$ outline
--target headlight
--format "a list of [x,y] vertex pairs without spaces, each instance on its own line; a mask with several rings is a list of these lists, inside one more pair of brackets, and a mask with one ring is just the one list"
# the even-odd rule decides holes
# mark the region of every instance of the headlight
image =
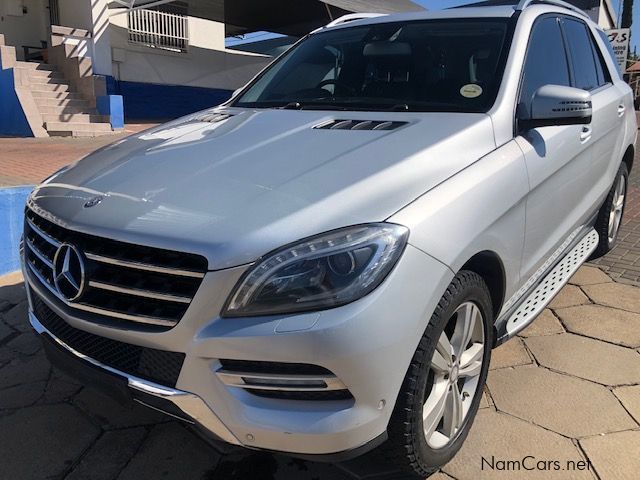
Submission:
[[227,302],[223,316],[251,316],[277,314],[325,309],[350,303],[366,295],[377,287],[391,270],[403,252],[408,236],[408,228],[399,225],[381,223],[355,226],[336,230],[289,245],[262,258],[240,281]]

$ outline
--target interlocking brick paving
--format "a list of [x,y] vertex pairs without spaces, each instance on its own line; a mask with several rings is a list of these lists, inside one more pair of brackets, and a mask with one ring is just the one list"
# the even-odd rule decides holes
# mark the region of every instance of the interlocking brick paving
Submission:
[[123,133],[92,138],[67,138],[61,137],[39,138],[0,138],[0,187],[37,184],[59,169],[77,160],[99,148],[131,134],[153,126],[153,124],[127,124]]

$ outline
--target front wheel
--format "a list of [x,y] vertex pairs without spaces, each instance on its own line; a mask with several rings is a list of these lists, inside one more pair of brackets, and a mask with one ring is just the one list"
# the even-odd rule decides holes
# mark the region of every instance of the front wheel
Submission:
[[620,226],[622,221],[626,200],[626,193],[628,181],[628,170],[626,164],[622,163],[620,167],[614,183],[609,192],[605,201],[600,210],[594,227],[599,235],[599,243],[591,258],[597,258],[603,256],[613,249],[617,241]]
[[491,299],[487,286],[481,277],[474,272],[462,271],[455,276],[439,303],[423,335],[407,372],[388,427],[389,441],[382,446],[388,459],[408,474],[420,479],[430,474],[449,461],[460,449],[469,431],[478,409],[488,370],[493,339],[493,319]]

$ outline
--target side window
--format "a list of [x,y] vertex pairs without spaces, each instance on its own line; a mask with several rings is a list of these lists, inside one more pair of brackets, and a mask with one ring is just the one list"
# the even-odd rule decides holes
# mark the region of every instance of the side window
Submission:
[[600,72],[600,80],[594,56],[594,52],[586,25],[579,21],[564,18],[563,25],[569,47],[572,62],[574,77],[574,86],[586,90],[592,90],[604,84],[603,76],[602,69]]
[[568,67],[568,62],[558,19],[554,17],[544,17],[534,24],[530,38],[523,72],[523,77],[520,96],[520,102],[529,103],[536,90],[544,85],[550,84],[566,86],[570,86],[570,81]]
[[595,60],[597,72],[598,73],[599,85],[603,85],[612,82],[611,76],[608,67],[605,62],[603,53],[600,49],[598,45],[592,35],[589,35]]

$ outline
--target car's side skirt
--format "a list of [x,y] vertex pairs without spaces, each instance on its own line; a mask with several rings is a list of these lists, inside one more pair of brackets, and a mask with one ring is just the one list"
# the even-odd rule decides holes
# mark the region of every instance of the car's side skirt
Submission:
[[497,329],[496,346],[511,338],[531,324],[557,294],[584,262],[586,262],[598,245],[599,237],[594,228],[590,227],[581,228],[578,235],[571,235],[569,245],[563,244],[558,255],[554,254],[549,266],[546,262],[543,273],[526,284],[526,291],[520,294],[516,300],[507,303],[512,303],[503,312],[496,322]]

